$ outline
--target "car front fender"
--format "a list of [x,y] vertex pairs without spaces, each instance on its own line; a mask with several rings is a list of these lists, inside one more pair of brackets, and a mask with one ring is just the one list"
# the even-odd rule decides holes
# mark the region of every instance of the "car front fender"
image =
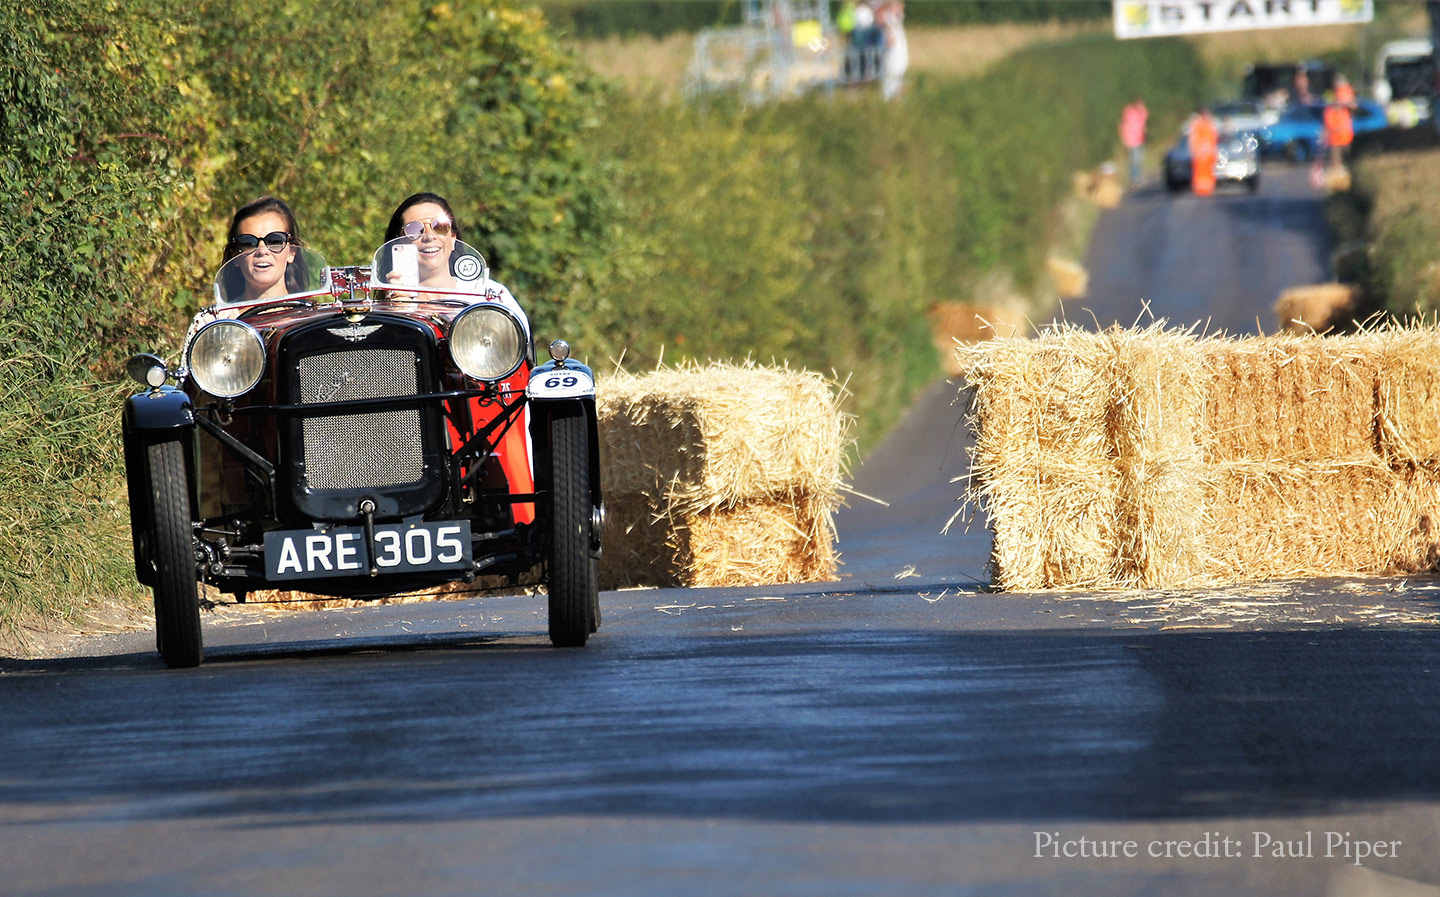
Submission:
[[127,431],[148,431],[195,427],[193,407],[190,397],[180,390],[173,387],[162,387],[131,396],[125,405],[124,420]]
[[568,360],[563,363],[552,361],[538,366],[531,372],[526,389],[529,399],[538,402],[584,398],[594,399],[595,394],[595,379],[592,370],[586,365]]
[[[150,486],[146,461],[146,446],[153,438],[177,437],[188,442],[187,458],[193,450],[195,421],[191,400],[185,393],[172,387],[162,387],[130,396],[123,411],[122,428],[136,577],[143,585],[154,586],[154,570],[150,552],[154,524],[150,511]],[[195,495],[193,466],[188,464],[191,481],[190,486],[193,501]]]

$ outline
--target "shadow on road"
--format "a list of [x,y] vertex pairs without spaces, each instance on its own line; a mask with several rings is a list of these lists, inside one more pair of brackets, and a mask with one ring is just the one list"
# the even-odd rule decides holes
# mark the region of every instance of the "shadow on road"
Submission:
[[149,658],[111,657],[100,676],[82,660],[23,663],[4,691],[6,774],[0,784],[0,804],[94,818],[97,803],[129,818],[244,817],[248,824],[493,818],[553,814],[727,817],[793,822],[922,823],[992,820],[1132,820],[1327,812],[1369,803],[1440,798],[1432,741],[1440,723],[1440,643],[1430,632],[1370,630],[1181,633],[1074,630],[959,632],[952,617],[947,628],[810,628],[798,635],[656,634],[597,640],[585,651],[557,651],[482,640],[355,651],[342,662],[310,662],[334,653],[316,645],[289,646],[278,658],[267,648],[188,673],[158,672]]

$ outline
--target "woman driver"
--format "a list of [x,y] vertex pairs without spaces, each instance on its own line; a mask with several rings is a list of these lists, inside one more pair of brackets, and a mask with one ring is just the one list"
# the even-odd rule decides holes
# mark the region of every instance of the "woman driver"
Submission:
[[278,198],[267,196],[254,200],[237,210],[232,219],[224,252],[226,293],[231,301],[248,301],[272,298],[303,291],[306,278],[303,260],[296,248],[301,246],[296,219],[288,205]]

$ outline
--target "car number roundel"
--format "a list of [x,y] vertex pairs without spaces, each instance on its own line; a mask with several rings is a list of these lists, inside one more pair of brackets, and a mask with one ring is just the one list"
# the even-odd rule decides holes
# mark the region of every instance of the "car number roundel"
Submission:
[[538,372],[529,379],[527,391],[531,398],[572,398],[595,395],[594,381],[588,373],[577,368],[555,368],[547,371]]

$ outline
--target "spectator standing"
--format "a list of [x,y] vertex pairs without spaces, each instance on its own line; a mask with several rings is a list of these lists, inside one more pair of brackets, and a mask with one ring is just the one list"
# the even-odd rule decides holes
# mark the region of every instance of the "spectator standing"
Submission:
[[844,0],[836,14],[836,26],[844,41],[844,82],[858,81],[859,53],[856,41],[857,9],[856,0]]
[[1308,73],[1303,67],[1299,67],[1295,72],[1293,84],[1293,103],[1302,104],[1310,103],[1313,99],[1310,90],[1310,85]]
[[1209,110],[1202,108],[1193,117],[1189,126],[1188,141],[1192,165],[1192,190],[1197,196],[1208,196],[1214,193],[1215,186],[1215,166],[1218,154],[1218,131]]
[[1119,129],[1120,136],[1123,144],[1129,152],[1130,162],[1130,184],[1134,185],[1140,182],[1148,116],[1148,109],[1138,96],[1123,108]]
[[869,81],[879,77],[880,49],[883,45],[883,36],[876,20],[875,10],[867,0],[859,0],[854,11],[854,27],[852,31],[852,46],[855,52],[856,65],[855,70],[859,81]]
[[889,0],[882,5],[877,13],[877,21],[883,34],[884,48],[881,66],[881,88],[883,99],[890,100],[897,98],[903,89],[905,71],[908,66],[908,44],[903,27],[904,5],[900,0]]
[[1353,110],[1356,105],[1356,96],[1354,88],[1343,73],[1336,76],[1334,88],[1334,101]]
[[1325,139],[1329,148],[1330,164],[1338,169],[1344,167],[1344,154],[1353,141],[1353,121],[1350,106],[1338,101],[1326,105],[1324,112]]

